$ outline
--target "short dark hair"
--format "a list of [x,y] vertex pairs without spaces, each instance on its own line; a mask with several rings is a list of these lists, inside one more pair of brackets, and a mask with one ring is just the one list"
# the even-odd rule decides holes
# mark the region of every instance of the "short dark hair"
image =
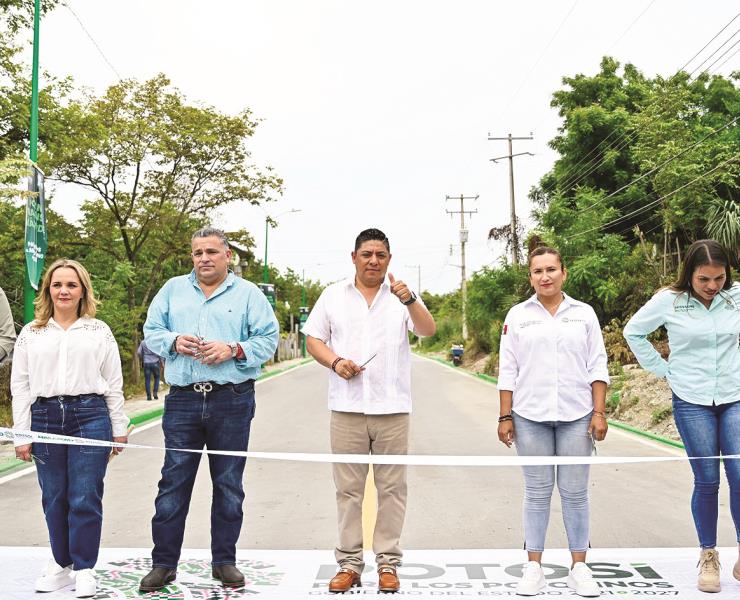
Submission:
[[551,247],[543,245],[540,245],[530,251],[528,258],[528,265],[531,269],[531,262],[534,257],[549,254],[555,255],[559,262],[562,270],[565,266],[561,255],[559,251]]
[[192,235],[191,239],[191,243],[198,238],[215,237],[219,239],[227,250],[229,249],[229,241],[224,231],[214,227],[208,226],[199,229],[195,231]]
[[682,262],[678,278],[670,287],[673,291],[680,292],[687,292],[691,290],[691,280],[696,269],[701,266],[710,265],[723,266],[727,275],[722,290],[728,290],[733,284],[730,268],[730,259],[728,253],[717,241],[709,239],[703,239],[695,242],[689,246]]
[[364,230],[356,237],[354,250],[357,251],[364,242],[374,240],[383,242],[389,253],[390,251],[389,240],[385,234],[381,230],[374,228],[371,228]]

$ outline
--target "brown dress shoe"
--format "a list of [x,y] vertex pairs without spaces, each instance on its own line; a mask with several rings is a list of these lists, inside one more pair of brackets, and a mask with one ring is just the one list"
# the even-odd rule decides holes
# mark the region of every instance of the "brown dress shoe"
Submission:
[[400,583],[394,566],[384,565],[378,568],[379,579],[378,590],[383,593],[394,593],[400,590]]
[[212,568],[212,577],[222,582],[223,587],[243,587],[245,584],[245,579],[243,574],[233,565],[214,565]]
[[353,587],[362,587],[360,574],[348,568],[342,567],[330,581],[329,586],[329,593],[343,593],[348,591]]

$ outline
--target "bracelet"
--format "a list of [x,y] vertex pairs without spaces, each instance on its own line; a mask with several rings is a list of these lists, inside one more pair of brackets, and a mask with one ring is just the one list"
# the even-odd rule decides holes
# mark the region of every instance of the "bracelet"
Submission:
[[343,360],[346,360],[342,357],[337,357],[332,363],[330,368],[331,368],[332,371],[336,373],[335,368],[338,363]]
[[507,421],[513,421],[513,417],[510,412],[509,414],[503,415],[498,418],[498,422],[501,423]]
[[592,411],[592,413],[594,416],[598,416],[604,419],[606,419],[605,413],[601,411]]

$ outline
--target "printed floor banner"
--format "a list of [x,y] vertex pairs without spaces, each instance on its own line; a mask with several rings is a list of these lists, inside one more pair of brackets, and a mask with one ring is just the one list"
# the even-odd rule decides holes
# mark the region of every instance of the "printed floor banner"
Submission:
[[[186,550],[179,564],[177,580],[161,592],[142,594],[138,593],[138,583],[151,567],[148,549],[102,549],[96,569],[99,585],[97,600],[136,598],[150,600],[232,600],[249,598],[256,600],[308,600],[320,598],[372,597],[377,595],[377,579],[370,555],[365,556],[369,564],[362,578],[362,587],[340,596],[328,593],[328,582],[336,570],[332,552],[313,550],[239,550],[238,566],[246,576],[246,586],[240,590],[225,590],[211,577],[209,552],[205,550]],[[401,589],[396,597],[422,600],[464,598],[486,598],[517,597],[514,590],[521,573],[524,555],[522,550],[412,550],[406,551],[404,565],[399,570]],[[692,548],[648,549],[596,549],[589,553],[589,563],[604,598],[643,599],[647,597],[668,597],[680,600],[706,600],[706,595],[696,590],[696,566],[698,549]],[[0,597],[4,600],[27,600],[40,597],[33,592],[33,581],[43,569],[50,555],[47,548],[0,547]],[[551,550],[546,553],[544,567],[549,584],[539,598],[577,597],[566,585],[570,554],[565,550]],[[731,572],[738,555],[737,547],[720,549],[722,560],[722,592],[711,596],[715,600],[740,599],[740,581],[735,580]],[[43,600],[74,599],[72,587],[43,595]]]

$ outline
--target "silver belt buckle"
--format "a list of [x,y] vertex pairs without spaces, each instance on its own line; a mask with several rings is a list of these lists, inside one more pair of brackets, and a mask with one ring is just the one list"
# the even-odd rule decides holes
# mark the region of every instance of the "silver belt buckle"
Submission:
[[211,382],[198,382],[193,384],[194,391],[198,392],[207,393],[213,391],[213,386]]

